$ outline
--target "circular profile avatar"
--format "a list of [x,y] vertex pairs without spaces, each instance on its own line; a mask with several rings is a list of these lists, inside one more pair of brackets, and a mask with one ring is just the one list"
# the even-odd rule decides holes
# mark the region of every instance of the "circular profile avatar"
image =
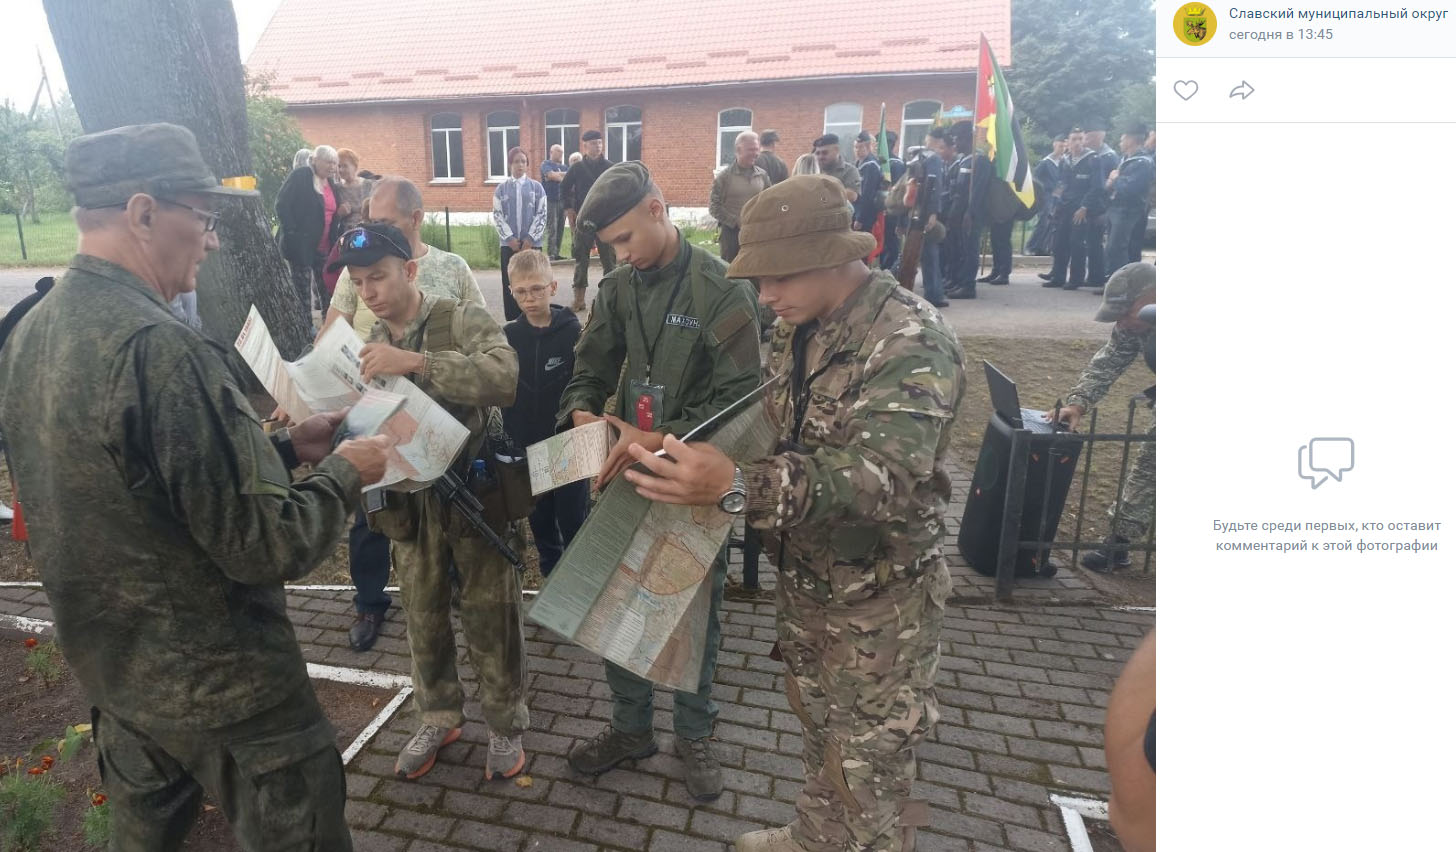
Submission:
[[1184,43],[1191,46],[1200,46],[1209,42],[1215,33],[1217,26],[1216,14],[1209,5],[1202,3],[1187,3],[1178,9],[1175,15],[1174,28],[1177,37]]

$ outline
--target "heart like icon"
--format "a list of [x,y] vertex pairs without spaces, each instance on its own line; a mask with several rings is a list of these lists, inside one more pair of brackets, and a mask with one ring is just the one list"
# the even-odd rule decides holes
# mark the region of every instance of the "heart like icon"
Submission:
[[1190,100],[1198,91],[1198,85],[1196,81],[1192,80],[1181,80],[1175,82],[1173,87],[1176,94],[1185,101]]

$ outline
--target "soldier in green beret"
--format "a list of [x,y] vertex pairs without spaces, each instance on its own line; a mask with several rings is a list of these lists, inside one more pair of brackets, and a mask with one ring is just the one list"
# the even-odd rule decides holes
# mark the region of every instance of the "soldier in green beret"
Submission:
[[742,213],[741,250],[728,273],[758,279],[762,301],[778,314],[766,375],[789,374],[774,390],[768,407],[782,438],[778,453],[740,467],[711,445],[664,439],[669,458],[652,456],[650,444],[629,450],[651,473],[629,470],[626,476],[647,499],[740,511],[778,557],[778,645],[788,669],[786,699],[801,721],[806,784],[797,801],[797,819],[786,827],[748,833],[736,839],[738,852],[903,852],[914,848],[914,830],[930,816],[926,803],[910,799],[915,749],[939,719],[934,691],[942,620],[951,580],[940,548],[951,484],[944,463],[964,385],[963,356],[955,335],[934,307],[861,261],[874,247],[873,235],[851,231],[851,213],[836,177],[796,176],[753,197]]
[[[626,448],[634,444],[658,450],[667,434],[683,434],[757,387],[760,373],[759,332],[752,286],[727,276],[723,261],[687,241],[670,221],[665,200],[640,161],[614,165],[597,180],[578,212],[577,224],[614,249],[621,264],[602,280],[576,354],[576,371],[564,391],[558,416],[563,429],[601,419],[607,399],[616,395],[615,413],[604,415],[621,434],[600,472],[597,488],[601,488],[633,461]],[[712,800],[722,793],[722,773],[708,743],[718,711],[710,695],[719,644],[719,613],[727,561],[721,553],[713,569],[711,607],[698,691],[674,693],[675,749],[684,761],[686,786],[695,799]],[[629,759],[654,754],[652,683],[607,661],[607,679],[615,698],[612,722],[599,736],[572,749],[568,762],[579,772],[598,775]]]
[[[75,197],[80,248],[60,282],[17,323],[0,356],[0,422],[30,525],[30,547],[55,616],[58,641],[92,708],[91,722],[111,808],[110,849],[131,852],[179,849],[207,793],[222,807],[243,850],[350,849],[343,770],[333,728],[317,703],[287,612],[283,582],[303,577],[334,551],[365,486],[383,477],[387,438],[343,442],[329,454],[341,414],[316,416],[271,437],[265,434],[230,364],[231,348],[216,344],[174,317],[167,302],[195,288],[197,269],[218,246],[219,196],[258,194],[221,186],[203,161],[192,133],[176,124],[126,126],[73,139],[66,152],[66,180]],[[316,466],[296,482],[288,472],[302,461]]]

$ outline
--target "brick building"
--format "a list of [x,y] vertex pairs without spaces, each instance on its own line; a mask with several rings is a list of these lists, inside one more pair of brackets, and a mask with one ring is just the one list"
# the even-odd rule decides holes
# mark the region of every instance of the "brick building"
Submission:
[[979,36],[984,32],[1003,65],[1010,65],[1010,0],[933,0],[917,7],[917,18],[941,23],[918,32],[883,14],[832,12],[820,18],[784,0],[605,0],[562,0],[553,15],[492,0],[430,0],[406,8],[394,0],[355,0],[341,24],[341,6],[325,0],[284,0],[247,62],[250,70],[273,75],[272,92],[286,102],[310,143],[354,148],[369,171],[406,175],[422,187],[428,210],[489,211],[496,183],[506,175],[505,151],[519,144],[532,154],[533,173],[552,142],[575,151],[582,131],[603,130],[610,160],[643,159],[675,209],[705,209],[714,168],[732,159],[732,138],[743,129],[776,129],[782,137],[777,151],[790,165],[823,132],[836,132],[846,141],[861,128],[878,129],[880,104],[885,103],[888,125],[910,145],[921,139],[936,111],[972,103]]

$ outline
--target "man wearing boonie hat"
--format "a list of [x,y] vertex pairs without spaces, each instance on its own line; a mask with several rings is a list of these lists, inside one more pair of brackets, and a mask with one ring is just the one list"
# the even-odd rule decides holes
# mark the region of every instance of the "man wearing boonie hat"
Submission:
[[[577,226],[615,250],[624,263],[602,279],[585,331],[577,344],[574,374],[562,393],[558,427],[579,426],[605,417],[620,433],[597,478],[599,491],[633,461],[627,448],[634,444],[660,450],[665,435],[685,433],[755,389],[760,381],[759,332],[752,288],[747,282],[728,278],[721,260],[687,241],[670,221],[663,196],[640,161],[614,165],[596,182],[578,212]],[[714,562],[705,650],[696,691],[675,691],[673,716],[676,750],[683,762],[686,788],[695,799],[712,800],[722,793],[722,772],[709,743],[718,711],[710,696],[720,638],[719,613],[727,567],[723,552]],[[598,776],[626,760],[646,757],[658,751],[653,729],[653,684],[608,661],[605,674],[613,695],[613,716],[601,734],[572,748],[567,760],[577,772]],[[614,417],[603,409],[615,395]]]
[[572,252],[575,265],[573,284],[574,295],[572,310],[578,312],[586,310],[585,293],[587,288],[591,249],[595,244],[604,276],[618,265],[612,248],[589,233],[578,228],[579,211],[593,186],[612,164],[605,157],[605,143],[599,130],[589,130],[582,134],[582,158],[570,165],[561,185],[561,201],[566,219],[572,228],[573,238]]
[[[53,610],[62,652],[84,691],[109,805],[112,850],[178,850],[209,793],[231,821],[240,849],[350,849],[343,770],[333,728],[318,704],[288,615],[283,583],[304,576],[334,550],[362,490],[384,474],[386,438],[331,443],[343,412],[310,417],[289,430],[266,436],[222,348],[175,318],[167,302],[195,288],[197,268],[218,245],[219,197],[258,194],[221,185],[206,165],[190,130],[170,123],[120,127],[79,137],[67,146],[64,165],[81,242],[63,278],[15,324],[0,356],[0,415],[13,473],[26,505],[31,552]],[[316,467],[296,482],[288,471],[303,461]]]
[[915,748],[939,718],[934,692],[942,621],[951,579],[940,546],[951,483],[944,464],[964,383],[963,356],[955,334],[931,305],[903,288],[885,271],[871,271],[863,261],[875,242],[870,234],[851,231],[851,213],[835,177],[795,176],[752,198],[743,211],[740,253],[728,273],[758,279],[762,301],[779,316],[766,373],[790,376],[773,390],[768,409],[782,439],[777,454],[740,466],[709,445],[664,440],[670,459],[654,457],[647,447],[632,447],[632,456],[652,473],[626,472],[643,496],[664,502],[738,510],[778,556],[778,645],[788,669],[786,699],[801,721],[806,781],[791,825],[739,836],[739,852],[902,852],[914,846],[914,830],[929,819],[927,803],[910,799]]
[[[1143,309],[1155,303],[1155,267],[1150,263],[1139,262],[1126,265],[1116,271],[1106,283],[1101,306],[1094,319],[1098,322],[1115,323],[1110,339],[1092,358],[1055,417],[1075,429],[1084,414],[1106,396],[1114,382],[1142,355],[1151,370],[1154,366],[1152,352],[1155,338],[1154,325],[1139,317]],[[1082,566],[1099,574],[1130,567],[1131,558],[1125,546],[1146,536],[1152,522],[1155,497],[1155,442],[1142,442],[1120,500],[1108,509],[1112,529],[1101,548],[1087,553],[1081,560]],[[1155,434],[1155,422],[1148,434]]]

